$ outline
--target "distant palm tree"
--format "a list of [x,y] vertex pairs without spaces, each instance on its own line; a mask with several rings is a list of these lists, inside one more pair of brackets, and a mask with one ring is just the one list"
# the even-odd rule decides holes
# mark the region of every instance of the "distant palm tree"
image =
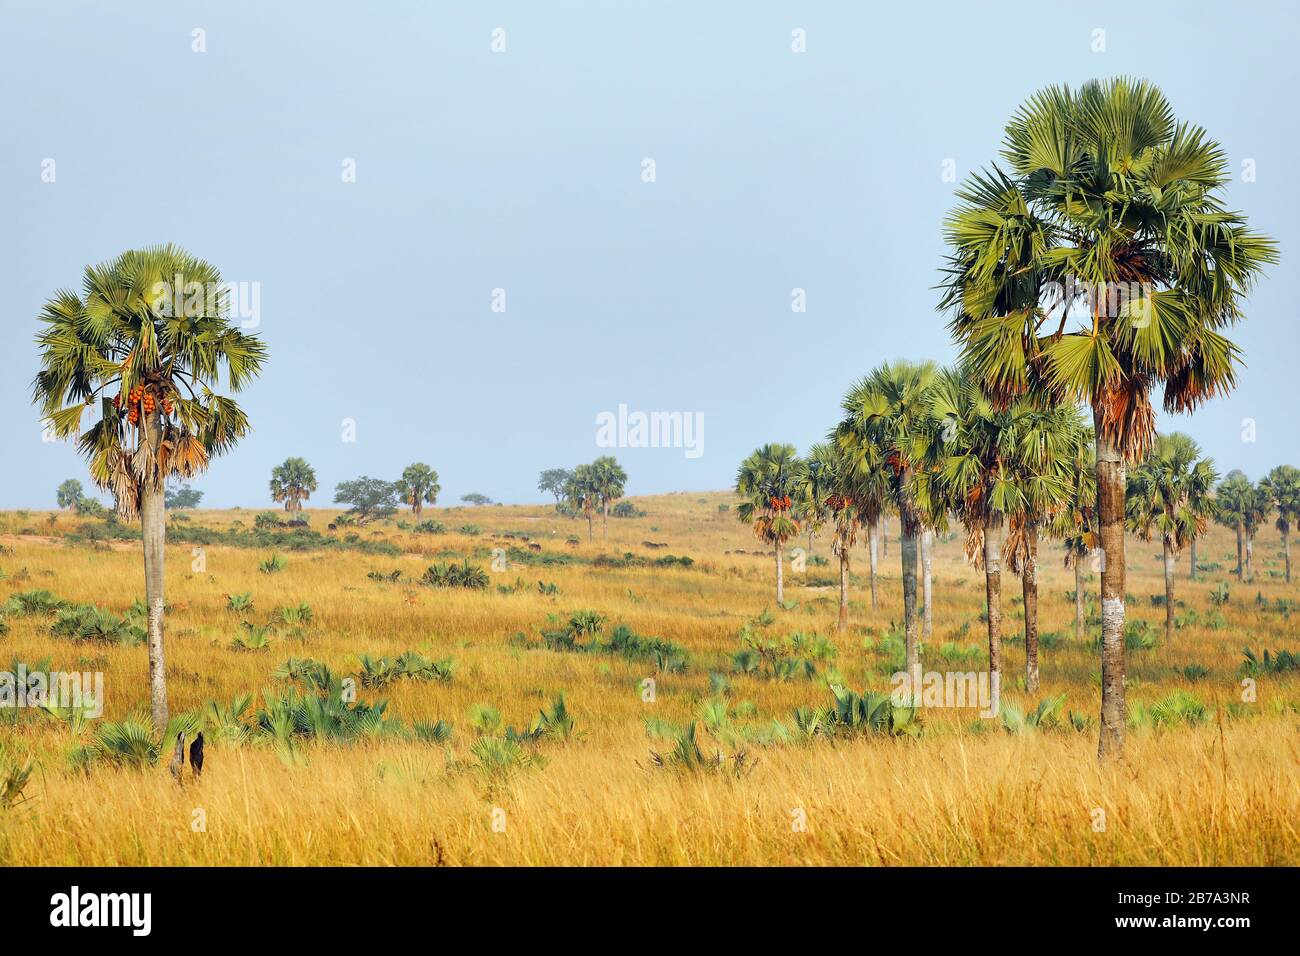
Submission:
[[1215,495],[1216,507],[1216,521],[1236,532],[1237,565],[1235,573],[1240,580],[1244,580],[1244,548],[1247,522],[1251,515],[1255,491],[1250,481],[1242,471],[1235,469],[1227,474],[1217,487]]
[[917,599],[917,537],[921,529],[921,516],[915,499],[917,465],[925,458],[931,443],[929,393],[939,370],[933,362],[901,362],[883,364],[850,388],[841,405],[846,418],[837,426],[835,439],[845,453],[860,462],[878,458],[888,477],[888,500],[900,514],[906,666],[910,675],[919,671],[919,653]]
[[[63,290],[46,302],[40,318],[47,326],[37,337],[42,365],[34,380],[34,398],[58,437],[76,436],[95,483],[113,493],[122,520],[141,519],[152,718],[157,733],[163,733],[168,721],[163,634],[164,600],[165,486],[169,478],[189,478],[206,469],[211,458],[232,448],[250,429],[246,415],[233,400],[214,391],[223,376],[230,391],[238,392],[259,373],[266,356],[264,344],[229,321],[219,270],[174,245],[128,251],[110,262],[85,268],[81,295]],[[82,419],[88,408],[96,408],[97,420],[83,430]]]
[[827,500],[831,492],[830,485],[831,477],[827,471],[828,463],[810,455],[802,460],[799,478],[793,497],[793,515],[800,523],[807,536],[807,553],[810,558],[813,552],[813,538],[831,516]]
[[846,454],[833,442],[824,442],[812,446],[799,477],[795,499],[806,501],[814,500],[813,492],[806,486],[815,481],[819,486],[816,496],[822,511],[833,526],[832,553],[839,558],[839,584],[840,594],[837,630],[843,630],[847,627],[849,602],[848,593],[850,566],[850,550],[857,540],[857,533],[862,524],[861,507],[867,495],[861,483],[860,474],[852,457]]
[[82,500],[84,496],[84,490],[80,482],[74,479],[68,479],[61,483],[56,490],[56,501],[59,508],[64,509],[76,507]]
[[1266,488],[1261,483],[1252,485],[1246,500],[1244,515],[1245,547],[1245,571],[1250,574],[1253,567],[1253,547],[1254,539],[1259,529],[1267,519],[1272,510],[1272,502]]
[[737,475],[735,491],[743,499],[737,510],[737,518],[752,527],[757,538],[774,547],[776,563],[776,600],[779,605],[784,602],[783,571],[783,551],[785,542],[799,533],[800,526],[791,514],[801,463],[794,446],[786,444],[767,444],[756,450],[741,463]]
[[1291,529],[1300,519],[1300,469],[1290,465],[1282,465],[1273,469],[1260,483],[1278,513],[1276,526],[1281,536],[1285,560],[1285,579],[1288,584],[1292,581],[1291,559],[1289,545],[1289,534]]
[[273,469],[270,481],[270,491],[274,501],[284,503],[285,512],[301,512],[302,502],[318,489],[315,471],[305,459],[298,457],[291,457]]
[[1158,536],[1162,542],[1165,580],[1166,640],[1171,642],[1174,636],[1175,579],[1177,555],[1205,529],[1205,517],[1189,506],[1189,500],[1209,493],[1218,478],[1213,459],[1201,458],[1201,449],[1194,440],[1181,432],[1158,436],[1148,456],[1127,480],[1126,507],[1128,527],[1148,542]]
[[1066,550],[1065,565],[1074,569],[1075,585],[1075,621],[1074,632],[1076,641],[1082,641],[1085,625],[1084,560],[1100,546],[1097,531],[1096,495],[1095,442],[1091,429],[1085,426],[1080,432],[1075,443],[1064,459],[1068,483],[1068,488],[1065,505],[1052,520],[1050,527],[1053,536],[1061,538]]
[[610,505],[624,495],[628,475],[613,456],[601,456],[594,461],[590,467],[595,495],[602,511],[602,541],[608,541],[608,520]]
[[426,464],[418,462],[406,467],[396,485],[396,490],[403,503],[410,506],[416,521],[420,520],[424,504],[435,504],[441,488],[438,473]]
[[575,467],[565,484],[564,496],[566,501],[575,512],[579,512],[586,518],[588,525],[588,542],[594,540],[594,521],[595,509],[600,499],[599,478],[592,464],[583,464]]
[[[1087,400],[1093,408],[1101,543],[1102,689],[1100,757],[1122,753],[1124,735],[1125,464],[1143,458],[1156,433],[1150,390],[1162,382],[1167,411],[1187,411],[1234,386],[1238,348],[1219,331],[1244,316],[1241,304],[1263,267],[1278,260],[1277,244],[1249,228],[1243,215],[1227,210],[1222,197],[1232,173],[1225,153],[1201,128],[1178,121],[1162,92],[1146,81],[1121,78],[1043,89],[1024,104],[1006,126],[1003,153],[1010,168],[977,173],[959,192],[960,205],[946,222],[950,256],[943,306],[952,310],[951,328],[988,390],[1004,402],[1029,392],[1042,392],[1057,401]],[[1082,325],[1067,332],[1071,319]]]

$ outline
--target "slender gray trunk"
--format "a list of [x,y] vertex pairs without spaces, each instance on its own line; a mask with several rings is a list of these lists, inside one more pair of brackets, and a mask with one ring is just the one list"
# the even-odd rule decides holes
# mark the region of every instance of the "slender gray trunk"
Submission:
[[[919,698],[920,688],[919,642],[917,604],[918,522],[908,500],[904,500],[900,509],[900,549],[904,603],[906,666],[914,696]],[[910,469],[904,469],[900,484],[906,490],[910,484]]]
[[778,604],[783,603],[783,562],[782,558],[783,552],[783,543],[777,540],[775,548],[776,572],[776,600]]
[[1102,555],[1100,598],[1102,625],[1101,669],[1102,673],[1102,699],[1098,757],[1122,757],[1126,718],[1125,691],[1125,571],[1124,519],[1126,483],[1126,468],[1119,446],[1106,434],[1100,411],[1095,411],[1096,454],[1098,509]]
[[923,599],[924,605],[923,628],[923,635],[928,638],[933,635],[933,622],[932,557],[931,552],[933,535],[933,531],[927,527],[922,533],[920,541],[921,559],[923,574]]
[[985,526],[983,534],[988,632],[990,685],[992,692],[991,710],[996,713],[999,705],[1001,671],[1001,533],[1002,519],[1000,515],[989,519]]
[[871,596],[871,606],[874,611],[878,604],[878,588],[877,579],[879,532],[879,523],[872,523],[869,527],[868,535],[869,541],[870,582]]
[[840,556],[840,597],[837,629],[841,631],[845,630],[847,626],[849,601],[848,597],[849,561],[848,546],[842,538],[839,543]]
[[1281,533],[1285,562],[1285,579],[1286,583],[1290,584],[1292,580],[1291,563],[1291,558],[1289,546],[1289,532],[1284,529]]
[[1176,553],[1168,536],[1163,536],[1163,550],[1165,586],[1166,620],[1165,632],[1166,642],[1172,642],[1175,628],[1175,615],[1174,611],[1175,597]]
[[1026,651],[1026,692],[1037,692],[1039,685],[1038,583],[1037,577],[1038,529],[1036,523],[1030,522],[1026,530],[1027,543],[1026,554],[1022,571],[1022,590],[1024,610],[1024,632]]
[[608,535],[608,527],[609,505],[607,500],[602,502],[603,519],[602,536],[602,540],[607,543]]
[[1236,526],[1237,568],[1236,566],[1236,574],[1240,581],[1244,580],[1243,556],[1244,552],[1244,528],[1239,522]]
[[1192,538],[1190,545],[1190,578],[1193,582],[1197,580],[1197,538]]
[[1253,566],[1253,544],[1254,532],[1246,534],[1245,547],[1245,569],[1246,573],[1251,573]]
[[1082,641],[1085,623],[1084,579],[1082,561],[1083,556],[1076,553],[1074,557],[1075,587],[1075,641]]
[[[163,487],[160,483],[156,488],[146,487],[142,489],[140,510],[145,577],[145,592],[148,658],[152,717],[156,733],[164,734],[169,719],[166,684],[164,644],[164,608],[165,499]],[[156,413],[146,421],[146,444],[150,450],[157,448],[161,440],[160,422]]]

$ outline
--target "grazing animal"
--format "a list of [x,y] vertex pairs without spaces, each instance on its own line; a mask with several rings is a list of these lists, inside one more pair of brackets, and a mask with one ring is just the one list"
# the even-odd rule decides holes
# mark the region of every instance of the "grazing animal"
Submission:
[[530,542],[528,546],[531,551],[542,551],[542,546],[538,543]]
[[175,747],[173,757],[169,765],[169,769],[175,780],[180,783],[182,780],[185,759],[184,742],[185,734],[182,732],[177,734]]
[[202,732],[199,732],[189,749],[189,754],[191,769],[194,777],[197,779],[201,776],[204,759],[204,745]]

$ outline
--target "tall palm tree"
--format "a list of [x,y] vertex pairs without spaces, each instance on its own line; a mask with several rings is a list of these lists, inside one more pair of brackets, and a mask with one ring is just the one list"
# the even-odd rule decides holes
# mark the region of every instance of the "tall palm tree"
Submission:
[[[206,469],[211,458],[228,450],[250,429],[246,415],[231,398],[214,392],[223,376],[230,392],[238,392],[259,373],[266,356],[264,344],[229,321],[221,277],[216,267],[173,245],[128,251],[108,262],[85,268],[81,294],[61,290],[46,302],[39,319],[47,326],[36,336],[42,363],[33,383],[34,399],[58,437],[76,437],[95,483],[113,493],[122,520],[141,519],[145,582],[151,709],[156,731],[164,732],[168,719],[164,648],[164,604],[165,484],[170,477],[189,478]],[[86,409],[94,409],[95,422],[83,427]]]
[[797,488],[801,464],[794,446],[786,444],[767,444],[756,450],[741,463],[738,471],[735,491],[743,499],[736,511],[740,521],[751,525],[756,537],[774,547],[776,563],[776,598],[778,605],[784,602],[783,577],[783,550],[785,542],[800,532],[799,523],[792,517],[793,495]]
[[1177,555],[1205,529],[1205,518],[1189,506],[1190,499],[1207,494],[1219,478],[1213,460],[1201,457],[1201,449],[1194,440],[1181,432],[1158,436],[1149,454],[1128,479],[1126,494],[1127,526],[1148,542],[1158,535],[1162,543],[1165,581],[1166,641],[1172,641],[1174,634],[1175,579]]
[[600,499],[599,478],[593,464],[583,464],[575,467],[565,484],[565,500],[574,511],[579,512],[586,518],[588,525],[588,542],[594,540],[594,516],[596,507]]
[[75,479],[68,479],[61,483],[56,490],[56,501],[59,508],[64,509],[73,508],[81,502],[84,496],[83,488],[80,482]]
[[793,497],[792,513],[800,523],[807,536],[807,552],[810,557],[813,552],[813,537],[832,516],[828,501],[830,495],[833,478],[827,471],[828,463],[811,454],[802,460],[799,477]]
[[915,498],[917,465],[927,457],[932,439],[929,393],[939,371],[933,362],[899,362],[883,364],[850,388],[841,405],[846,417],[838,425],[834,436],[841,449],[863,467],[872,468],[872,460],[878,460],[886,475],[889,502],[899,511],[901,532],[900,544],[904,605],[906,666],[910,675],[919,671],[919,651],[917,603],[917,537],[921,529],[921,517]]
[[862,524],[861,506],[866,496],[855,461],[831,440],[812,447],[799,476],[795,500],[808,500],[812,497],[807,485],[815,481],[819,485],[818,500],[833,528],[832,553],[839,558],[839,583],[840,595],[837,629],[842,631],[847,627],[849,602],[848,593],[850,566],[850,550],[857,540],[857,533]]
[[1186,488],[1187,495],[1184,507],[1191,519],[1187,528],[1192,532],[1189,543],[1190,569],[1189,573],[1191,581],[1197,580],[1197,568],[1198,560],[1197,549],[1198,543],[1217,513],[1214,484],[1193,483]]
[[1026,690],[1033,693],[1039,687],[1038,567],[1038,548],[1041,531],[1050,528],[1059,513],[1069,508],[1073,501],[1075,474],[1072,463],[1086,431],[1079,409],[1071,404],[1039,409],[1031,405],[1014,416],[1014,448],[1005,462],[1020,488],[1019,503],[1010,516],[1006,552],[1011,569],[1021,576],[1026,656]]
[[418,522],[421,517],[424,504],[435,504],[441,488],[438,473],[426,464],[418,462],[405,467],[400,478],[395,484],[397,492],[401,500],[412,508],[414,517]]
[[1216,510],[1216,520],[1221,524],[1235,531],[1236,537],[1237,566],[1235,572],[1239,580],[1244,580],[1244,547],[1247,521],[1250,517],[1255,492],[1252,484],[1243,472],[1235,468],[1227,474],[1217,487],[1215,494]]
[[1290,465],[1282,465],[1276,467],[1259,483],[1278,512],[1276,526],[1281,536],[1285,562],[1285,579],[1288,584],[1292,582],[1291,561],[1289,545],[1289,534],[1293,525],[1300,521],[1300,469]]
[[273,469],[270,481],[270,491],[274,501],[284,503],[285,512],[301,512],[302,502],[318,489],[315,471],[305,459],[292,456]]
[[1248,575],[1252,572],[1253,562],[1253,545],[1255,536],[1272,511],[1272,502],[1266,489],[1262,483],[1250,485],[1250,491],[1246,499],[1246,507],[1244,513],[1245,549],[1245,570]]
[[1102,699],[1099,754],[1104,757],[1122,752],[1124,729],[1124,500],[1126,463],[1141,460],[1155,435],[1155,416],[1149,393],[1162,382],[1166,410],[1184,412],[1233,387],[1239,349],[1219,331],[1240,318],[1245,295],[1266,264],[1278,261],[1277,247],[1221,201],[1231,172],[1223,149],[1196,126],[1179,122],[1161,91],[1146,81],[1119,78],[1044,89],[1025,103],[1006,126],[1003,154],[1008,166],[976,174],[958,193],[960,204],[946,224],[951,253],[942,307],[952,310],[951,329],[990,392],[1003,401],[1036,390],[1058,401],[1087,400],[1094,414],[1101,547]]
[[1068,488],[1065,506],[1057,512],[1050,526],[1053,535],[1062,539],[1066,550],[1065,563],[1067,567],[1073,567],[1075,580],[1075,623],[1074,632],[1076,641],[1082,641],[1085,626],[1084,573],[1084,561],[1098,546],[1096,497],[1095,440],[1091,429],[1084,426],[1077,436],[1074,444],[1064,459],[1068,482]]
[[591,466],[595,495],[602,509],[603,527],[603,540],[607,541],[609,506],[624,495],[628,475],[613,456],[600,456]]

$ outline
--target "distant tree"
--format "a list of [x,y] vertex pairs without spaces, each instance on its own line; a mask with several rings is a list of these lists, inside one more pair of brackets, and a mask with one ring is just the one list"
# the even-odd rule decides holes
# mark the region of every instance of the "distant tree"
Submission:
[[84,497],[83,487],[80,482],[74,479],[69,479],[59,485],[56,492],[57,505],[61,509],[67,509],[76,507]]
[[1217,487],[1215,495],[1216,503],[1216,521],[1236,532],[1237,560],[1236,574],[1240,580],[1244,578],[1244,550],[1247,519],[1251,508],[1254,489],[1246,475],[1237,468],[1227,474]]
[[313,468],[305,459],[298,457],[291,457],[273,469],[270,484],[270,490],[274,501],[283,502],[285,512],[298,512],[302,510],[302,502],[318,489],[317,478]]
[[1281,536],[1285,560],[1285,577],[1287,584],[1292,582],[1291,559],[1289,545],[1289,532],[1300,519],[1300,469],[1290,465],[1282,465],[1273,469],[1260,484],[1278,513],[1276,526]]
[[493,504],[492,498],[476,492],[463,495],[460,500],[474,506],[483,506]]
[[203,492],[191,488],[187,482],[183,484],[166,489],[165,494],[165,503],[167,508],[179,510],[197,508],[203,496]]
[[539,476],[538,490],[553,495],[556,501],[557,507],[564,501],[565,487],[572,475],[572,471],[564,468],[552,468],[542,471]]
[[737,519],[751,526],[756,537],[774,547],[776,563],[776,599],[779,605],[784,601],[783,556],[785,543],[799,533],[800,526],[792,516],[793,496],[797,490],[802,464],[793,445],[784,444],[768,444],[756,450],[743,461],[738,470],[735,488],[737,495],[743,499],[737,510]]
[[609,511],[611,504],[623,496],[628,476],[613,456],[600,456],[591,465],[595,493],[603,514],[603,540],[607,541]]
[[420,519],[424,504],[435,504],[440,489],[438,473],[426,464],[417,462],[408,466],[396,484],[397,492],[403,503],[411,507],[416,521]]
[[398,503],[398,493],[395,484],[379,479],[363,476],[355,480],[340,482],[336,487],[334,503],[351,505],[348,513],[354,516],[358,522],[363,523],[376,519],[390,516],[396,512]]
[[598,477],[591,464],[582,464],[574,469],[565,485],[565,503],[577,513],[583,514],[588,523],[588,541],[594,540],[593,524],[595,510],[600,498]]

